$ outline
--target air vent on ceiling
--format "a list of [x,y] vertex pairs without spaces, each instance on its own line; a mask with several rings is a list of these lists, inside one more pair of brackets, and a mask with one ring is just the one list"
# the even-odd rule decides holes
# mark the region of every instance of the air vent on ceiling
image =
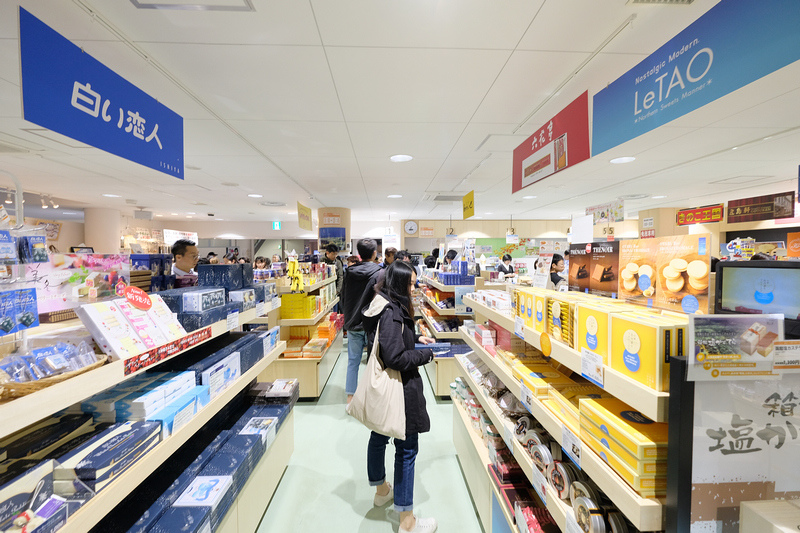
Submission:
[[432,201],[438,203],[461,202],[463,198],[463,195],[454,195],[434,193],[429,193],[423,197],[423,201]]
[[288,205],[284,202],[276,201],[265,201],[260,203],[262,206],[273,207],[280,207]]
[[125,202],[128,205],[137,205],[138,201],[135,199],[126,199]]
[[650,195],[644,194],[630,194],[628,195],[624,195],[619,197],[619,199],[624,200],[637,200],[646,198]]
[[685,5],[692,4],[695,0],[629,0],[629,3],[634,4],[664,4]]
[[1,142],[0,143],[0,153],[27,153],[30,151],[26,149],[18,146],[17,146]]

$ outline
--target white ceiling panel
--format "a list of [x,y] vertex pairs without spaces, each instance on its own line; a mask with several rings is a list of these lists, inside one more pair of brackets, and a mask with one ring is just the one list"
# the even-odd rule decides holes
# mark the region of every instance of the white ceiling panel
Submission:
[[376,2],[372,0],[311,0],[325,46],[357,46],[411,48],[461,48],[484,49],[514,49],[544,0],[512,0],[504,2],[501,9],[495,4],[481,0],[405,0],[401,2]]
[[177,76],[210,107],[225,120],[285,120],[336,121],[342,118],[324,53],[320,47],[290,46],[251,46],[196,44],[149,44],[144,46]]
[[411,161],[403,163],[394,163],[385,158],[359,158],[359,165],[366,182],[379,186],[398,184],[404,186],[412,184],[425,186],[434,177],[444,161],[444,157],[425,159],[416,158]]
[[282,157],[273,158],[276,164],[300,182],[311,186],[316,179],[325,178],[331,178],[340,180],[344,183],[353,183],[356,188],[360,187],[361,181],[359,168],[356,160],[353,156],[347,157]]
[[300,156],[311,157],[334,157],[352,154],[352,146],[349,138],[346,124],[342,122],[310,122],[288,121],[231,121],[230,124],[261,151],[270,157]]
[[[349,122],[348,126],[357,158],[388,158],[392,155],[399,154],[407,154],[419,159],[432,158],[444,158],[449,154],[465,127],[467,123],[373,123]],[[394,163],[401,166],[406,163]]]
[[295,0],[253,0],[254,11],[233,12],[206,10],[136,9],[130,1],[124,0],[111,2],[92,0],[92,4],[96,6],[133,40],[149,42],[236,44],[267,44],[320,45],[319,37],[309,3]]
[[509,56],[509,51],[479,50],[371,48],[329,48],[327,53],[346,120],[357,122],[468,122]]
[[185,160],[187,165],[193,165],[192,160],[194,156],[236,155],[245,156],[254,156],[258,154],[245,141],[220,122],[215,120],[184,120],[184,128]]
[[507,151],[510,147],[511,151],[529,136],[527,135],[515,135],[511,133],[516,124],[508,123],[485,123],[474,121],[468,124],[450,153],[450,158],[475,157],[484,158],[494,150]]
[[19,39],[19,29],[18,6],[21,6],[65,37],[73,41],[80,40],[102,40],[109,41],[114,40],[101,25],[92,23],[91,16],[81,9],[75,3],[62,0],[20,0],[0,2],[0,38],[10,38]]
[[0,117],[11,117],[16,118],[22,116],[21,95],[19,86],[5,80],[0,80]]

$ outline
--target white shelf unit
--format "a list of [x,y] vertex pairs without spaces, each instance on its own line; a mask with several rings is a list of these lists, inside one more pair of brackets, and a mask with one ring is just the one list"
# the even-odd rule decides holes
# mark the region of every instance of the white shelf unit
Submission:
[[94,526],[113,508],[121,502],[176,451],[210,420],[242,390],[246,387],[281,354],[287,345],[281,340],[272,351],[214,399],[183,427],[161,443],[138,461],[76,512],[59,531],[63,533],[84,533]]
[[447,340],[461,339],[461,335],[457,332],[437,332],[433,324],[433,320],[428,316],[423,314],[423,317],[429,328],[436,339]]
[[[332,276],[323,280],[310,285],[304,286],[303,291],[307,293],[312,292],[320,288],[336,281],[336,276]],[[278,294],[286,294],[291,293],[291,285],[282,285],[278,287]]]
[[332,301],[319,313],[310,318],[304,319],[281,319],[280,324],[282,326],[309,326],[316,325],[325,316],[331,312],[333,307],[338,303],[339,299],[338,297]]
[[[604,366],[604,390],[631,406],[653,420],[659,422],[666,422],[668,417],[669,392],[659,392],[625,376],[612,368]],[[556,361],[568,367],[574,372],[581,375],[581,353],[555,340],[551,339],[551,357]],[[465,298],[477,316],[484,316],[510,332],[514,333],[514,317],[498,312],[470,298]],[[541,334],[529,327],[523,326],[524,341],[541,350],[540,338]]]
[[300,398],[318,398],[321,394],[341,353],[343,345],[343,335],[340,331],[332,344],[323,354],[321,358],[280,358],[263,373],[259,377],[261,381],[273,381],[277,379],[285,379],[296,378],[300,381]]
[[426,293],[423,293],[424,300],[428,305],[431,308],[439,315],[444,316],[455,316],[456,313],[455,309],[442,309],[438,307],[437,303],[430,299]]
[[[116,360],[88,372],[22,397],[0,403],[0,438],[7,436],[61,410],[114,386],[138,374],[155,367],[163,361],[125,376],[125,360]],[[163,360],[168,360],[228,332],[227,319],[211,324],[211,337],[171,356]],[[239,314],[239,325],[257,318],[255,308]],[[35,335],[51,334],[59,330],[49,327],[42,331],[36,330]],[[75,327],[75,323],[71,321],[60,329]]]
[[[660,531],[664,528],[665,508],[663,500],[641,497],[609,466],[593,451],[583,444],[581,452],[581,467],[585,472],[633,524],[641,531]],[[514,376],[508,365],[490,354],[475,342],[462,327],[463,337],[473,350],[517,398],[523,402],[522,385]],[[553,438],[563,445],[563,422],[539,400],[534,397],[531,404],[526,406],[533,417],[537,419]],[[527,474],[531,472],[532,463],[527,452],[515,441],[516,448],[514,455]],[[470,386],[477,385],[471,377],[467,376],[470,381]],[[482,394],[481,403],[486,408],[483,401],[488,399]],[[482,393],[482,389],[472,390],[477,394]],[[466,373],[466,369],[459,363],[459,367]],[[532,474],[528,477],[533,482]],[[565,526],[559,522],[563,530]]]
[[423,367],[428,378],[435,395],[442,397],[449,397],[450,393],[450,384],[456,377],[460,375],[453,357],[435,357]]

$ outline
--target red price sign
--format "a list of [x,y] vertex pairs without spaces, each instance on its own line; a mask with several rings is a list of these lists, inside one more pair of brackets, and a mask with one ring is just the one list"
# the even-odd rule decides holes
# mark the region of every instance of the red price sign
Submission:
[[136,308],[147,311],[151,308],[152,302],[148,294],[140,288],[132,286],[127,286],[125,289],[125,298]]

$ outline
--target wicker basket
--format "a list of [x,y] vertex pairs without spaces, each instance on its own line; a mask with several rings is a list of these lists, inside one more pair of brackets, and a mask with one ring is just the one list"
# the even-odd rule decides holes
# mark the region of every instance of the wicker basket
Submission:
[[40,379],[36,381],[17,383],[16,382],[0,385],[0,401],[4,401],[25,396],[43,389],[55,384],[62,382],[79,375],[103,366],[108,360],[108,356],[99,356],[100,358],[97,362],[77,370],[64,373],[56,376]]

